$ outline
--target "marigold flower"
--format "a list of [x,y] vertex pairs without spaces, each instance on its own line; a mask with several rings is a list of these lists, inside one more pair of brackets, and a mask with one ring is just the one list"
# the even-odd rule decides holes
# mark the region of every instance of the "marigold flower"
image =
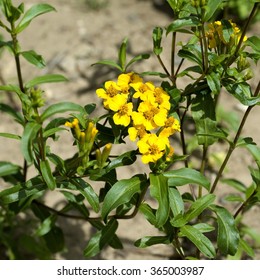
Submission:
[[180,126],[180,124],[178,120],[171,116],[172,117],[169,117],[165,123],[163,130],[160,132],[160,136],[163,137],[168,137],[172,135],[176,132],[178,131],[179,132],[181,131]]
[[138,82],[131,85],[134,89],[136,91],[133,96],[135,98],[139,98],[143,101],[147,100],[148,96],[148,94],[153,94],[153,91],[155,87],[152,83],[148,82],[144,83],[140,82]]
[[147,134],[147,135],[137,142],[137,147],[138,145],[139,150],[142,155],[141,159],[144,164],[151,162],[155,163],[157,161],[162,157],[164,153],[166,148],[166,144],[168,144],[169,146],[168,139],[161,137],[159,137],[155,134]]
[[108,105],[111,110],[115,112],[116,112],[113,117],[114,123],[117,125],[129,126],[131,120],[130,116],[132,115],[133,104],[131,103],[127,103],[127,98],[123,95],[119,95],[109,101]]
[[131,141],[135,141],[138,137],[140,139],[144,137],[147,133],[147,131],[145,129],[144,125],[140,124],[142,125],[137,125],[133,127],[130,127],[128,130],[129,137]]
[[139,125],[143,124],[145,126],[146,130],[151,130],[156,128],[159,126],[164,126],[165,122],[167,118],[167,110],[165,109],[161,109],[154,106],[148,101],[141,102],[138,108],[138,112],[134,112],[132,113],[132,117],[134,124],[135,125]]

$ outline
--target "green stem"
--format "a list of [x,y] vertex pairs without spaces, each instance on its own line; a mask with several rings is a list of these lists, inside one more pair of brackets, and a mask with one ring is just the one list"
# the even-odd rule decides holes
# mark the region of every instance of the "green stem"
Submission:
[[170,80],[174,83],[174,79],[173,78],[164,64],[160,56],[161,55],[158,55],[156,56],[158,60],[164,71]]
[[171,77],[173,77],[174,81],[174,86],[175,84],[176,77],[175,74],[175,54],[176,38],[176,32],[173,32],[172,36],[172,40],[171,55]]
[[[255,105],[248,107],[241,121],[240,125],[233,141],[230,145],[228,151],[224,160],[214,181],[211,189],[210,193],[214,193],[215,190],[218,183],[227,164],[231,155],[233,152],[235,148],[244,126],[248,116],[251,111]],[[260,80],[255,91],[254,96],[256,96],[259,94],[260,88]]]
[[[203,146],[203,152],[201,164],[200,171],[201,174],[204,174],[207,160],[208,146],[207,148],[204,144]],[[198,197],[199,198],[203,197],[202,196],[202,186],[199,186]]]

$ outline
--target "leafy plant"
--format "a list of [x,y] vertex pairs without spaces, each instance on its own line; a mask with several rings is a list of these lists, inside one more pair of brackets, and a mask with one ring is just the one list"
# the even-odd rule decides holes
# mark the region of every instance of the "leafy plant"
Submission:
[[[85,258],[92,258],[108,245],[115,249],[124,247],[116,232],[121,219],[133,219],[140,212],[151,225],[161,233],[155,236],[145,236],[134,242],[135,246],[143,248],[157,244],[171,246],[180,259],[221,258],[242,258],[244,253],[254,258],[254,251],[245,237],[249,236],[259,242],[259,236],[243,222],[243,216],[254,205],[259,204],[260,160],[260,150],[251,137],[242,137],[242,130],[250,112],[260,104],[259,83],[254,90],[248,82],[252,76],[249,59],[257,63],[259,56],[259,37],[246,37],[246,31],[259,6],[256,0],[243,30],[232,21],[224,18],[215,22],[211,20],[223,1],[219,0],[167,0],[176,18],[165,28],[155,27],[152,34],[153,52],[162,68],[162,72],[152,72],[136,73],[131,69],[135,62],[150,58],[146,53],[127,60],[127,39],[123,40],[118,55],[118,61],[101,60],[96,63],[116,68],[120,73],[116,81],[106,81],[96,92],[107,112],[100,117],[92,118],[91,114],[95,109],[95,104],[80,105],[66,101],[45,106],[41,84],[67,81],[64,77],[56,74],[33,77],[28,81],[24,82],[20,62],[21,58],[40,68],[45,66],[44,58],[32,50],[24,51],[19,44],[18,35],[31,24],[34,18],[55,9],[48,4],[38,4],[24,11],[24,5],[14,6],[11,0],[3,0],[0,5],[5,21],[0,21],[0,27],[10,35],[10,41],[1,41],[0,46],[11,50],[16,65],[18,84],[1,85],[0,90],[17,94],[22,109],[18,112],[8,104],[0,104],[0,110],[8,115],[22,127],[22,134],[0,132],[0,136],[20,141],[24,162],[20,165],[4,161],[0,161],[0,175],[7,185],[0,193],[0,245],[6,259],[29,258],[47,259],[64,248],[63,232],[56,222],[58,216],[84,220],[97,230],[82,250]],[[234,150],[242,147],[248,151],[255,163],[248,167],[253,182],[248,186],[234,178],[223,177],[223,172]],[[239,103],[247,107],[238,127],[223,126],[217,112],[222,94],[229,94]],[[58,140],[58,134],[65,130],[72,134],[77,151],[73,157],[65,159],[54,153],[47,139]],[[117,180],[118,167],[135,164],[136,160],[150,167],[148,175],[141,171],[130,178]],[[228,148],[219,168],[207,164],[213,153],[212,146],[227,142]],[[50,207],[42,201],[47,191],[58,192],[64,196],[65,206],[60,210]],[[237,189],[238,195],[226,199],[231,203],[226,207],[219,203],[217,189],[223,188],[225,184]],[[163,50],[162,41],[171,37],[172,42],[170,70],[166,67],[161,56]],[[127,139],[136,143],[136,148],[132,150],[125,144],[126,150],[120,155],[111,155],[111,146],[126,143]],[[15,231],[21,212],[29,213],[32,217],[28,225],[24,224],[20,233]],[[194,148],[187,144],[189,132],[186,125],[189,121],[193,126],[194,134],[192,140]],[[179,88],[177,81],[184,76],[190,78],[190,83],[183,89]],[[177,42],[178,32],[188,33],[191,38],[186,42]],[[199,147],[199,168],[194,168],[193,153]],[[161,78],[160,86],[146,80],[150,74]],[[96,181],[103,182],[103,186],[97,194],[91,184]],[[176,137],[180,139],[182,154],[175,153]],[[152,206],[146,198],[147,192],[156,203],[156,207]],[[34,169],[36,176],[28,178],[28,168]],[[217,174],[212,182],[208,175],[208,170]],[[179,65],[175,64],[176,55],[181,58]],[[190,66],[183,69],[184,61],[190,62]],[[191,243],[190,250],[184,249],[187,242]],[[238,202],[240,207],[233,207],[232,201]],[[70,213],[71,209],[78,211],[77,216]],[[189,186],[190,191],[183,191],[183,186]],[[235,130],[235,136],[229,135],[231,129]],[[177,162],[184,167],[176,167]]]

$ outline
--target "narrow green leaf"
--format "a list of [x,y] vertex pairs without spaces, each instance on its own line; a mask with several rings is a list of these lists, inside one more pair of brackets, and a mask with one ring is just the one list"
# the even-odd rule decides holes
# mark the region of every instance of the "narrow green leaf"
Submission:
[[3,137],[16,140],[20,140],[21,138],[21,136],[15,134],[7,133],[1,133],[0,131],[0,137]]
[[24,51],[19,53],[30,63],[41,69],[42,67],[43,69],[46,65],[46,64],[42,56],[38,54],[33,50],[29,50],[31,51]]
[[0,192],[0,203],[7,204],[15,202],[25,198],[28,198],[46,189],[46,184],[39,178],[34,178],[30,180],[29,180],[25,183],[21,183],[14,186],[10,188],[4,190]]
[[213,203],[216,197],[214,194],[206,194],[192,203],[191,206],[185,214],[184,217],[187,222],[192,220],[197,217],[206,209]]
[[233,255],[237,252],[240,237],[239,236],[239,232],[235,224],[235,221],[233,217],[228,210],[223,207],[216,205],[211,205],[211,210],[215,212],[217,216],[218,230],[217,242],[219,250],[220,250],[223,255],[227,255],[228,254]]
[[84,114],[85,112],[84,108],[81,106],[77,104],[70,102],[62,102],[55,104],[51,105],[43,112],[41,116],[41,120],[43,121],[52,116],[56,114],[61,113],[73,111],[76,111]]
[[43,237],[48,248],[53,254],[62,251],[64,248],[65,242],[63,232],[59,227],[55,226],[53,226],[49,232],[43,236]]
[[142,203],[139,208],[139,210],[145,217],[147,221],[153,225],[156,225],[156,219],[155,212],[156,212],[155,210],[151,208],[151,206],[146,203]]
[[21,146],[24,157],[29,164],[33,162],[33,149],[32,144],[36,137],[39,130],[40,130],[41,126],[41,125],[35,122],[28,122],[25,127],[21,140]]
[[126,66],[126,47],[127,49],[128,40],[129,39],[125,38],[122,43],[119,49],[118,60],[119,58],[119,63],[121,67],[121,70],[122,68],[124,73],[126,69],[125,64]]
[[222,30],[223,38],[226,43],[230,41],[230,38],[234,32],[233,28],[229,20],[222,19],[221,22],[222,26]]
[[95,234],[90,240],[88,244],[84,250],[84,256],[88,258],[90,258],[96,255],[103,249],[105,245],[112,241],[113,238],[118,227],[118,223],[117,220],[113,219],[111,219],[105,227],[100,231]]
[[50,165],[48,160],[42,160],[40,163],[40,168],[42,175],[43,178],[47,185],[50,190],[54,190],[56,187],[56,183],[55,178],[54,178],[51,170]]
[[194,118],[197,133],[198,143],[199,145],[203,145],[206,147],[210,146],[218,140],[219,139],[214,136],[210,136],[211,134],[216,135],[216,132],[221,132],[218,128],[217,126],[215,110],[215,103],[212,97],[209,93],[205,93],[207,94],[198,94],[193,100],[191,109],[193,120]]
[[131,65],[136,62],[139,61],[146,59],[147,59],[151,56],[148,54],[141,54],[139,55],[138,55],[131,59],[127,64],[125,68],[126,69]]
[[206,75],[206,79],[209,87],[211,90],[213,94],[219,94],[221,88],[220,79],[219,75],[217,73],[213,72],[209,73],[211,74]]
[[144,184],[146,185],[147,183],[147,179],[142,175],[137,175],[129,179],[123,179],[114,184],[110,190],[109,190],[104,199],[104,201],[101,213],[103,219],[106,219],[107,215],[114,209],[123,204],[129,202],[134,194],[138,192],[141,192],[142,189]]
[[90,184],[86,182],[82,179],[81,178],[77,178],[75,179],[71,179],[70,182],[72,185],[76,186],[76,188],[87,200],[91,206],[93,210],[97,213],[99,210],[99,199],[97,195]]
[[103,65],[110,66],[117,69],[121,72],[123,72],[123,70],[119,64],[112,60],[100,60],[90,66],[99,65]]
[[42,14],[47,13],[53,11],[57,11],[51,5],[47,4],[37,4],[33,6],[28,10],[27,10],[23,17],[17,26],[15,30],[16,33],[19,33],[27,27],[34,18]]
[[153,31],[152,37],[153,39],[153,51],[155,55],[160,55],[163,49],[161,45],[161,42],[163,33],[163,29],[160,27],[155,27]]
[[136,157],[137,151],[130,151],[126,152],[117,157],[110,162],[106,169],[107,172],[111,171],[111,170],[121,166],[131,165],[132,164],[136,161]]
[[229,93],[230,93],[244,105],[247,106],[253,106],[260,102],[260,96],[258,96],[254,97],[252,93],[250,85],[245,82],[241,82],[243,83],[235,83],[225,84],[225,87]]
[[156,174],[150,173],[150,195],[158,201],[158,208],[156,212],[156,226],[159,228],[163,226],[166,222],[169,216],[170,206],[169,202],[168,187],[167,178],[162,174]]
[[[10,106],[6,104],[0,103],[0,111],[1,111],[8,114],[13,117],[15,121],[21,124],[25,123],[24,122],[24,119],[22,115]],[[5,90],[4,87],[5,86],[0,86],[0,90]],[[8,91],[9,91],[9,88],[5,89]]]
[[164,171],[164,176],[168,178],[168,182],[169,186],[180,186],[188,184],[197,184],[204,187],[208,190],[210,189],[210,183],[208,179],[206,177],[196,170],[189,168],[180,168],[182,169],[173,170],[165,172]]
[[17,165],[13,164],[9,162],[0,161],[0,177],[6,176],[8,175],[17,174],[21,169],[21,167]]
[[25,86],[26,88],[30,88],[36,86],[40,84],[49,83],[63,82],[68,81],[63,75],[57,74],[49,74],[41,76],[40,76],[33,79],[26,83]]
[[213,245],[209,239],[197,229],[195,227],[188,225],[186,225],[180,228],[181,237],[182,236],[186,236],[201,252],[203,254],[207,257],[211,259],[213,259],[216,255],[215,249]]
[[169,237],[165,236],[146,236],[142,238],[135,241],[134,245],[137,247],[141,248],[145,248],[151,246],[159,244],[169,244],[170,242]]
[[188,18],[183,18],[175,20],[167,27],[166,31],[166,35],[167,35],[171,32],[175,32],[177,31],[181,32],[183,29],[184,28],[195,26],[198,26],[200,22],[199,22],[198,18],[194,17],[186,17]]
[[253,37],[249,37],[246,41],[245,44],[251,46],[254,51],[260,53],[260,38],[257,36],[251,36]]
[[209,21],[214,14],[220,6],[220,5],[222,2],[222,0],[208,0],[207,2],[206,11],[204,15],[203,20],[205,22]]
[[190,207],[186,213],[182,215],[178,215],[171,220],[171,224],[175,227],[181,227],[188,223],[190,221],[196,218],[206,209],[214,202],[216,196],[213,194],[208,194],[204,196],[203,196],[192,203]]
[[39,226],[35,232],[36,235],[38,236],[42,236],[46,234],[51,231],[52,227],[53,227],[55,222],[57,218],[57,216],[51,215],[49,216],[45,219],[43,221]]
[[170,207],[172,211],[174,216],[177,216],[179,214],[183,214],[184,212],[184,203],[182,197],[180,193],[175,187],[171,187],[170,189],[169,187],[169,199]]

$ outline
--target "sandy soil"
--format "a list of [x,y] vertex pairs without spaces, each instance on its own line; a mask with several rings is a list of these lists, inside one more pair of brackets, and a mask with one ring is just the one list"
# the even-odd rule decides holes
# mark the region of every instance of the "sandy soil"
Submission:
[[[171,22],[168,15],[154,8],[152,1],[138,0],[110,0],[106,6],[99,10],[90,9],[83,0],[54,0],[50,1],[36,0],[24,0],[26,8],[34,3],[49,2],[57,9],[56,13],[47,14],[36,19],[26,31],[21,34],[20,40],[23,50],[34,49],[46,59],[47,67],[42,70],[37,70],[26,63],[22,63],[23,75],[25,81],[39,74],[50,73],[60,73],[68,77],[69,82],[61,84],[53,84],[45,86],[47,103],[51,104],[61,101],[71,101],[82,104],[95,103],[100,104],[95,95],[95,89],[101,86],[105,80],[115,78],[117,74],[104,67],[91,67],[91,64],[101,59],[116,59],[118,47],[124,38],[128,37],[130,41],[129,55],[152,52],[152,43],[151,36],[154,26],[165,26]],[[165,246],[155,246],[144,250],[134,247],[133,241],[145,235],[151,235],[157,232],[138,214],[134,220],[120,222],[118,236],[122,238],[125,248],[121,251],[117,251],[107,248],[96,258],[103,259],[168,259],[172,254],[172,250]],[[88,239],[93,232],[87,223],[65,219],[59,219],[59,223],[64,230],[67,246],[66,252],[59,254],[56,258],[67,259],[83,259],[82,250],[86,245]],[[236,151],[232,157],[228,166],[229,176],[239,178],[245,183],[252,182],[247,167],[253,160],[241,149]],[[0,138],[0,145],[1,161],[10,159],[14,162],[21,163],[22,158],[19,146],[15,141],[7,141]],[[255,108],[249,118],[242,135],[252,137],[256,143],[260,146],[260,128],[256,120],[260,118],[260,110]],[[65,132],[61,137],[58,145],[52,143],[54,151],[65,156],[71,156],[74,152],[71,146],[71,140]],[[2,72],[4,79],[9,82],[16,81],[14,64],[8,54],[4,58]],[[155,58],[153,57],[136,66],[135,71],[161,71],[160,67]],[[20,127],[10,122],[9,118],[0,113],[0,131],[15,133],[19,131]],[[244,109],[237,106],[233,99],[229,95],[224,95],[224,103],[227,110],[233,109],[240,118]],[[119,175],[123,178],[128,178],[130,174],[140,172],[141,167],[145,173],[145,168],[137,163],[133,166],[122,169]],[[260,215],[259,208],[255,207],[247,218],[248,223],[254,225],[260,234],[259,219],[254,218]],[[46,201],[47,205],[59,207],[62,197],[58,194],[47,194]],[[225,188],[220,190],[220,198],[230,190]],[[5,100],[7,96],[1,95],[0,100]],[[121,151],[122,147],[117,147],[117,152]],[[182,81],[184,87],[187,80]],[[168,49],[167,42],[164,49]],[[165,60],[169,54],[165,54]],[[260,74],[258,68],[256,73]]]

